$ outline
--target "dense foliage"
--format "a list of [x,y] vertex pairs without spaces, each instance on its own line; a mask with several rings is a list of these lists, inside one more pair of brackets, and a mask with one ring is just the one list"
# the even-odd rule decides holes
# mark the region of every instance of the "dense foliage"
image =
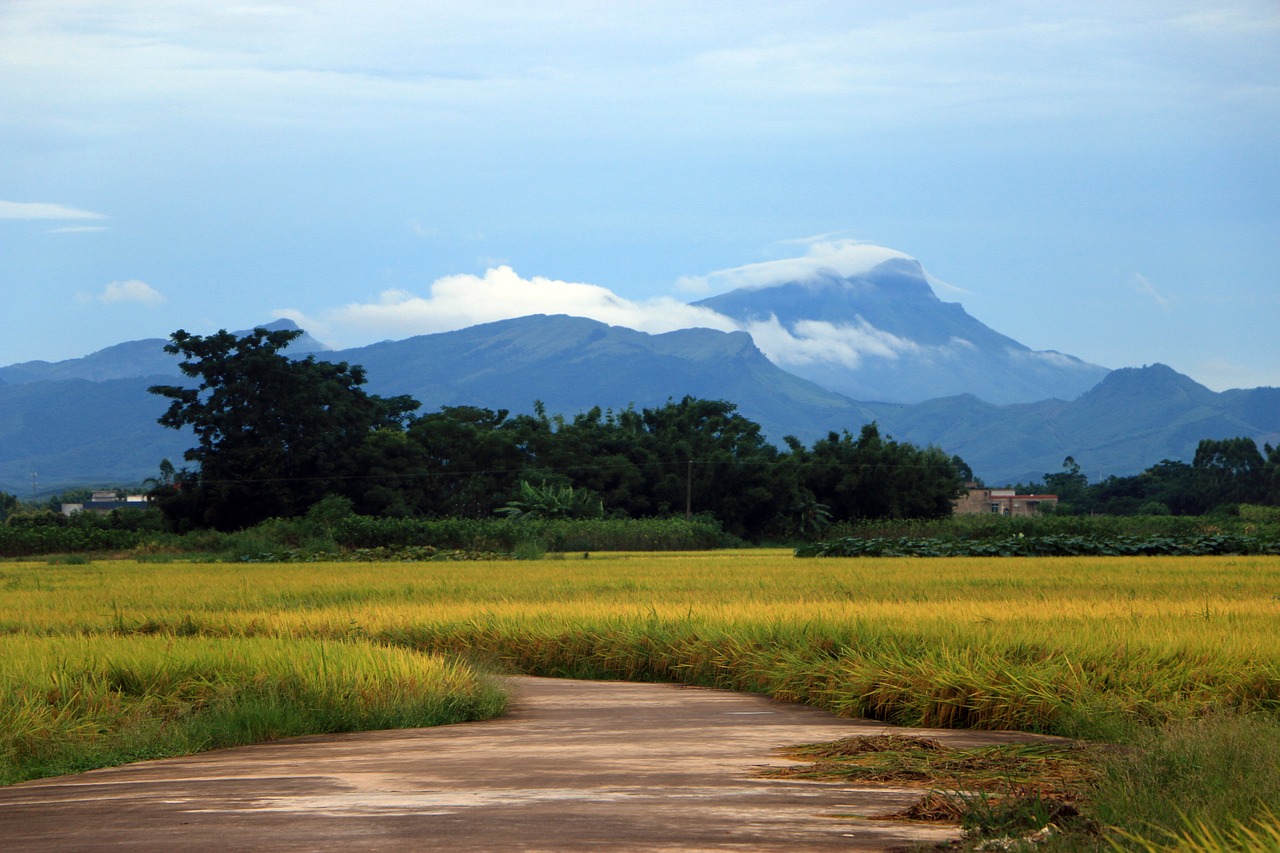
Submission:
[[1017,517],[989,514],[957,515],[944,519],[881,519],[831,525],[823,541],[805,544],[797,549],[797,556],[889,557],[1138,556],[1170,555],[1280,554],[1280,508],[1242,505],[1233,514],[1200,516],[1140,515],[1135,516],[1046,514]]
[[1060,499],[1059,512],[1079,514],[1098,513],[1120,515],[1201,515],[1216,511],[1228,511],[1240,504],[1280,506],[1280,448],[1265,443],[1261,451],[1253,439],[1246,437],[1201,440],[1191,463],[1166,459],[1135,476],[1121,477],[1113,476],[1092,484],[1072,457],[1067,457],[1060,472],[1046,474],[1041,482],[1017,485],[1019,491],[1057,494]]
[[128,550],[139,546],[149,535],[160,532],[159,520],[154,513],[141,510],[115,510],[106,514],[76,513],[70,517],[46,509],[33,512],[23,512],[10,515],[0,527],[0,556],[28,556],[48,554],[99,552]]
[[710,517],[647,519],[599,518],[384,518],[329,512],[335,499],[329,497],[303,516],[289,519],[269,519],[241,531],[196,530],[178,534],[157,529],[158,514],[118,511],[105,515],[78,513],[69,518],[47,512],[12,517],[8,524],[0,525],[0,557],[31,557],[45,555],[70,555],[109,554],[147,558],[162,554],[232,562],[313,562],[329,560],[431,560],[537,558],[548,552],[645,551],[694,551],[743,545],[741,540],[725,533]]
[[1018,535],[986,540],[967,540],[851,537],[807,544],[796,549],[797,557],[1036,557],[1061,556],[1199,556],[1261,554],[1280,555],[1280,541],[1235,534],[1204,534],[1179,537],[1103,537],[1060,535],[1029,537]]
[[498,512],[633,518],[710,514],[730,534],[756,539],[805,536],[832,518],[946,516],[964,481],[965,465],[935,448],[922,449],[893,441],[869,423],[856,435],[833,432],[808,449],[791,437],[782,450],[765,441],[759,425],[739,414],[732,403],[688,397],[644,410],[601,411],[598,407],[570,418],[547,415],[539,405],[532,416],[470,406],[453,406],[417,416],[409,414],[418,404],[405,396],[386,399],[364,394],[362,368],[287,358],[281,351],[296,333],[258,329],[242,339],[224,332],[205,338],[175,331],[166,350],[184,355],[183,373],[203,380],[198,388],[158,385],[151,390],[174,401],[159,422],[172,428],[193,427],[199,445],[185,454],[199,469],[179,472],[155,491],[173,528],[239,529],[269,517],[299,516],[327,494],[347,498],[359,514],[372,516],[487,518]]

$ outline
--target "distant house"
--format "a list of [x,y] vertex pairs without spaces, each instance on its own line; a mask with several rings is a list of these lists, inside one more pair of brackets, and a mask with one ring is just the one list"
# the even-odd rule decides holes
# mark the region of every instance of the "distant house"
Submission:
[[1016,494],[1014,489],[998,489],[980,488],[971,485],[966,495],[953,501],[953,510],[955,514],[993,514],[1013,516],[1029,516],[1037,514],[1045,507],[1056,507],[1059,496],[1051,494]]
[[115,491],[107,490],[93,492],[89,501],[77,503],[61,503],[61,513],[68,516],[76,512],[89,512],[105,514],[117,509],[147,509],[149,505],[149,499],[144,495],[131,495],[121,498]]

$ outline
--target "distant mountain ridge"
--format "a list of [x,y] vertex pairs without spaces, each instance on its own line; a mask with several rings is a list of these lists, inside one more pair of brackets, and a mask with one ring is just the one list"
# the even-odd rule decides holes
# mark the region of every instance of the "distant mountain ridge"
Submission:
[[[83,357],[56,362],[32,361],[0,367],[0,382],[10,384],[73,379],[84,379],[96,382],[145,376],[180,375],[177,366],[179,359],[163,350],[169,339],[156,338],[126,342],[108,347]],[[305,332],[289,347],[289,353],[294,356],[327,351],[328,347]],[[298,330],[297,324],[288,319],[279,319],[262,326],[270,330]],[[242,336],[250,330],[244,330],[234,333]]]
[[845,275],[829,270],[814,270],[804,278],[762,286],[744,287],[694,303],[730,317],[754,331],[771,359],[786,370],[846,396],[861,400],[913,402],[968,393],[993,403],[1027,402],[1049,398],[1072,400],[1102,380],[1107,369],[1055,351],[1036,351],[990,328],[968,314],[960,304],[944,302],[936,296],[919,261],[902,257],[886,260],[860,272]]
[[[1062,458],[1071,454],[1090,477],[1134,474],[1166,458],[1190,460],[1199,439],[1244,436],[1280,444],[1280,388],[1260,388],[1215,392],[1162,365],[1115,370],[1078,399],[998,405],[967,394],[910,404],[857,402],[783,370],[764,357],[749,335],[694,328],[655,336],[578,317],[538,315],[346,350],[315,353],[318,358],[360,364],[367,369],[371,393],[414,395],[427,411],[459,403],[526,413],[541,399],[549,412],[570,416],[598,405],[602,408],[649,407],[686,394],[732,401],[776,443],[789,433],[808,443],[830,431],[856,430],[875,419],[891,437],[921,445],[934,444],[965,459],[989,484],[1026,481],[1060,469]],[[33,473],[42,489],[138,482],[154,474],[162,457],[178,463],[192,439],[155,423],[167,403],[145,389],[178,375],[176,357],[153,359],[141,351],[164,344],[159,339],[115,346],[86,357],[39,367],[45,378],[32,379],[32,362],[0,369],[0,490],[28,495]],[[164,371],[142,376],[120,374],[159,368]]]
[[999,406],[968,395],[938,399],[911,406],[865,404],[899,440],[933,442],[958,455],[991,483],[1028,482],[1060,469],[1064,457],[1072,455],[1092,481],[1111,475],[1134,475],[1165,459],[1191,462],[1200,439],[1245,436],[1262,443],[1280,444],[1280,388],[1235,389],[1216,393],[1162,364],[1111,371],[1096,387],[1073,401],[1052,400]]

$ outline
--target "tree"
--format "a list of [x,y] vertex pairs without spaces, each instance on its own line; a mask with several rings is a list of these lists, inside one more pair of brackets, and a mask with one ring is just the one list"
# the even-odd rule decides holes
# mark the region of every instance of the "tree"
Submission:
[[505,409],[495,410],[472,406],[452,406],[416,419],[409,429],[408,437],[422,451],[425,476],[419,486],[426,514],[477,518],[489,516],[509,498],[517,494],[520,478],[528,460]]
[[1280,506],[1280,445],[1273,447],[1268,443],[1263,445],[1266,458],[1262,478],[1261,494],[1263,503],[1272,506]]
[[1169,508],[1173,515],[1200,515],[1209,509],[1204,493],[1197,486],[1195,469],[1183,461],[1165,459],[1138,475],[1143,482],[1146,497]]
[[656,408],[646,409],[629,425],[644,431],[636,437],[641,448],[640,461],[650,485],[652,509],[659,514],[673,514],[688,511],[713,514],[730,534],[754,537],[778,525],[795,498],[793,491],[778,479],[778,451],[763,438],[760,426],[737,412],[733,402],[685,397]]
[[1044,477],[1044,486],[1048,493],[1057,495],[1059,499],[1058,508],[1060,512],[1081,514],[1087,511],[1089,498],[1089,484],[1087,476],[1082,472],[1081,467],[1071,455],[1064,458],[1061,473],[1046,473]]
[[1264,472],[1266,461],[1253,439],[1246,436],[1226,439],[1204,439],[1199,442],[1192,465],[1197,474],[1197,484],[1201,489],[1209,508],[1230,504],[1263,500],[1265,491]]
[[18,500],[16,496],[4,492],[0,492],[0,522],[2,522],[18,508]]
[[273,516],[297,516],[326,494],[356,495],[367,483],[359,479],[356,451],[379,429],[401,429],[418,402],[405,395],[386,399],[364,392],[365,372],[360,366],[286,357],[281,351],[302,331],[257,329],[240,338],[223,330],[206,338],[176,330],[164,350],[185,357],[179,366],[184,375],[201,380],[198,386],[156,385],[148,390],[173,401],[158,421],[167,428],[192,428],[198,445],[186,451],[183,458],[200,466],[195,474],[177,479],[179,485],[160,505],[175,526],[208,526],[233,530]]
[[920,448],[882,437],[875,422],[863,426],[856,440],[848,431],[830,434],[814,443],[811,451],[803,452],[793,445],[792,452],[800,459],[801,481],[838,521],[868,518],[939,518],[951,514],[953,499],[965,492],[965,467],[959,457],[949,456],[937,447]]
[[570,486],[557,486],[544,483],[536,485],[526,481],[520,481],[520,498],[508,502],[505,506],[498,509],[497,513],[513,519],[532,518],[602,518],[604,514],[603,504],[600,499],[587,490],[574,488]]

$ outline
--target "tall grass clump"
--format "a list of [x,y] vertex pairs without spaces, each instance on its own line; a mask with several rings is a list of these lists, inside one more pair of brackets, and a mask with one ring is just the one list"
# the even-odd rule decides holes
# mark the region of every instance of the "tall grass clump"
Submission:
[[11,635],[0,637],[0,784],[156,757],[187,754],[203,750],[306,734],[436,725],[495,716],[504,705],[497,687],[464,664],[406,650],[358,642],[157,636],[103,637],[39,637]]
[[1136,730],[1127,741],[1127,749],[1112,754],[1104,764],[1104,772],[1093,795],[1095,817],[1104,824],[1122,829],[1126,843],[1134,849],[1220,851],[1280,850],[1280,737],[1280,720],[1271,715],[1213,712]]
[[1121,833],[1121,840],[1114,841],[1111,849],[1131,849],[1149,853],[1246,853],[1280,853],[1280,819],[1272,813],[1244,822],[1231,822],[1225,825],[1206,820],[1186,820],[1178,830],[1160,830],[1154,838],[1130,832]]

